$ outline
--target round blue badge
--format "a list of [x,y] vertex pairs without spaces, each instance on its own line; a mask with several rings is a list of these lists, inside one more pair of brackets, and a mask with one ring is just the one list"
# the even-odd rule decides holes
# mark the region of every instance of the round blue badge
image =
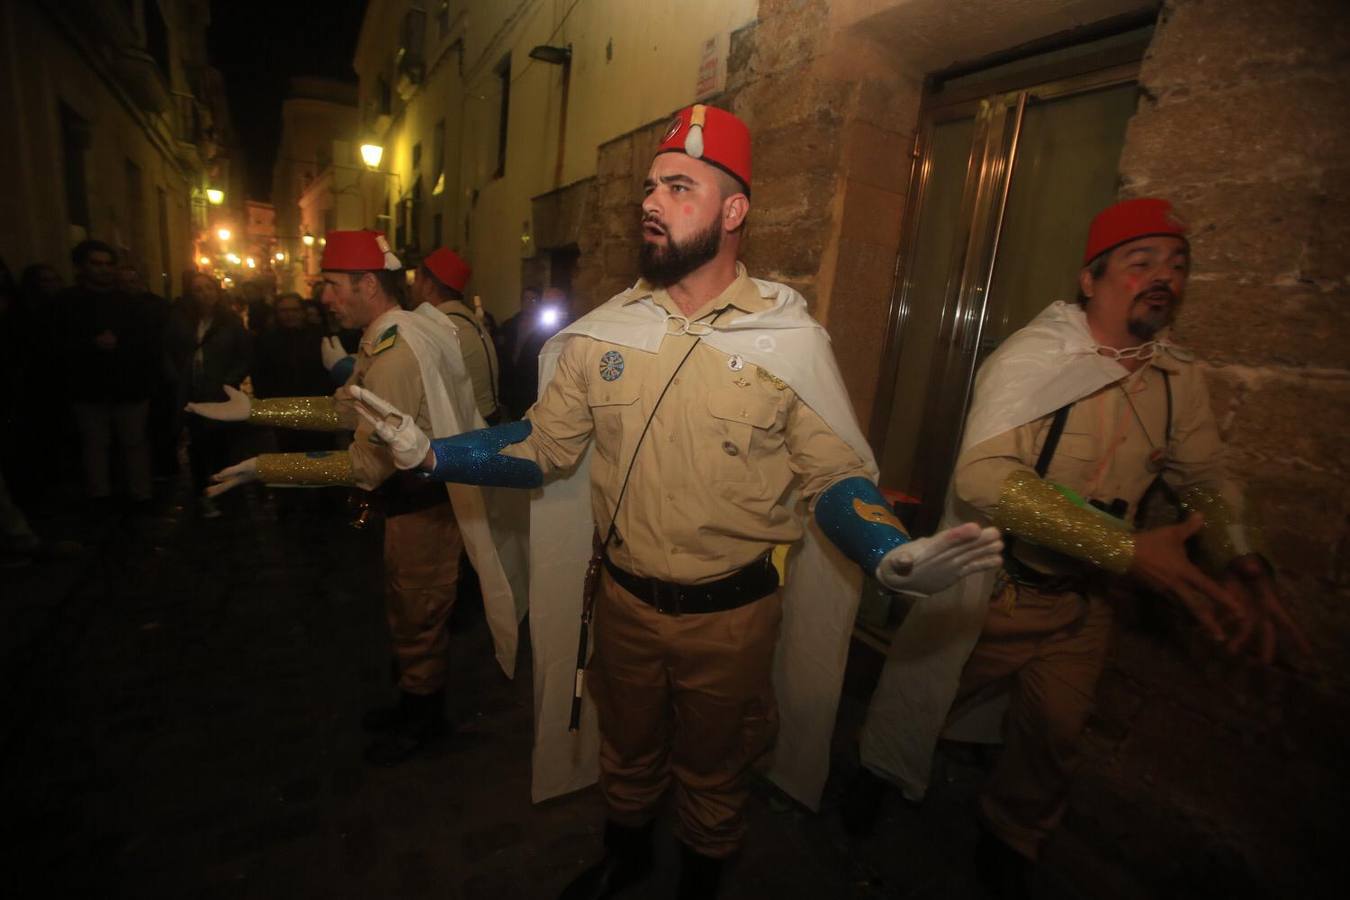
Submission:
[[605,382],[613,382],[622,376],[624,369],[624,360],[622,354],[617,351],[612,350],[605,353],[600,360],[599,368],[601,377]]

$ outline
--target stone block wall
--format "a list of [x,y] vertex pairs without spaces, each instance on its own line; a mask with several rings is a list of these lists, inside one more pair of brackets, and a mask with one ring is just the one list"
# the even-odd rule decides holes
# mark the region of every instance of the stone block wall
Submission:
[[1135,628],[1126,630],[1099,697],[1088,768],[1074,793],[1080,831],[1094,831],[1126,858],[1153,873],[1152,888],[1183,891],[1204,883],[1207,895],[1284,896],[1325,889],[1345,869],[1337,835],[1348,786],[1343,760],[1350,739],[1350,454],[1344,449],[1350,428],[1350,177],[1345,111],[1350,103],[1350,14],[1335,0],[1270,3],[1259,0],[1168,0],[1140,76],[1144,95],[1128,131],[1121,163],[1123,195],[1169,197],[1192,228],[1193,274],[1175,337],[1205,361],[1218,424],[1229,447],[1231,473],[1248,485],[1248,501],[1264,527],[1282,591],[1316,645],[1316,658],[1305,672],[1257,671],[1233,664],[1204,647],[1171,645]]

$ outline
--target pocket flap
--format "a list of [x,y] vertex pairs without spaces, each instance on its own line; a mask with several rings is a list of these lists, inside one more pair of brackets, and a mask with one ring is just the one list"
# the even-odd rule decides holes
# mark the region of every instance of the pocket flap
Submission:
[[709,395],[709,411],[716,418],[748,424],[758,428],[768,429],[774,424],[778,407],[777,399],[754,393],[746,389],[713,391]]

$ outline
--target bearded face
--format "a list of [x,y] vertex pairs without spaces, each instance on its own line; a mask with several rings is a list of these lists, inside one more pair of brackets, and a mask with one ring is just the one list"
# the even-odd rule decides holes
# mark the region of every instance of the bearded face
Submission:
[[715,258],[721,246],[722,232],[720,221],[715,219],[705,228],[681,240],[676,239],[656,216],[648,214],[643,221],[644,240],[639,250],[639,272],[645,280],[656,287],[666,287],[679,282],[689,274]]

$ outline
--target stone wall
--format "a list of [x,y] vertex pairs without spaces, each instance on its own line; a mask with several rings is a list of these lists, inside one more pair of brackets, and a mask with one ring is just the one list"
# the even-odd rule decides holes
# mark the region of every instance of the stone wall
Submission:
[[1346,563],[1350,501],[1350,355],[1350,177],[1345,110],[1350,107],[1350,17],[1336,0],[1271,3],[1260,0],[1168,0],[1142,71],[1143,100],[1129,127],[1121,168],[1124,195],[1168,196],[1193,229],[1193,273],[1176,337],[1206,361],[1216,416],[1230,450],[1230,472],[1248,485],[1249,501],[1265,529],[1282,591],[1316,644],[1316,661],[1301,675],[1244,669],[1201,647],[1168,647],[1136,628],[1126,630],[1100,695],[1089,771],[1077,786],[1078,831],[1095,833],[1172,890],[1203,882],[1212,894],[1292,896],[1301,890],[1326,888],[1335,870],[1344,871],[1339,844],[1340,801],[1347,794],[1343,755],[1350,744],[1350,576]]

